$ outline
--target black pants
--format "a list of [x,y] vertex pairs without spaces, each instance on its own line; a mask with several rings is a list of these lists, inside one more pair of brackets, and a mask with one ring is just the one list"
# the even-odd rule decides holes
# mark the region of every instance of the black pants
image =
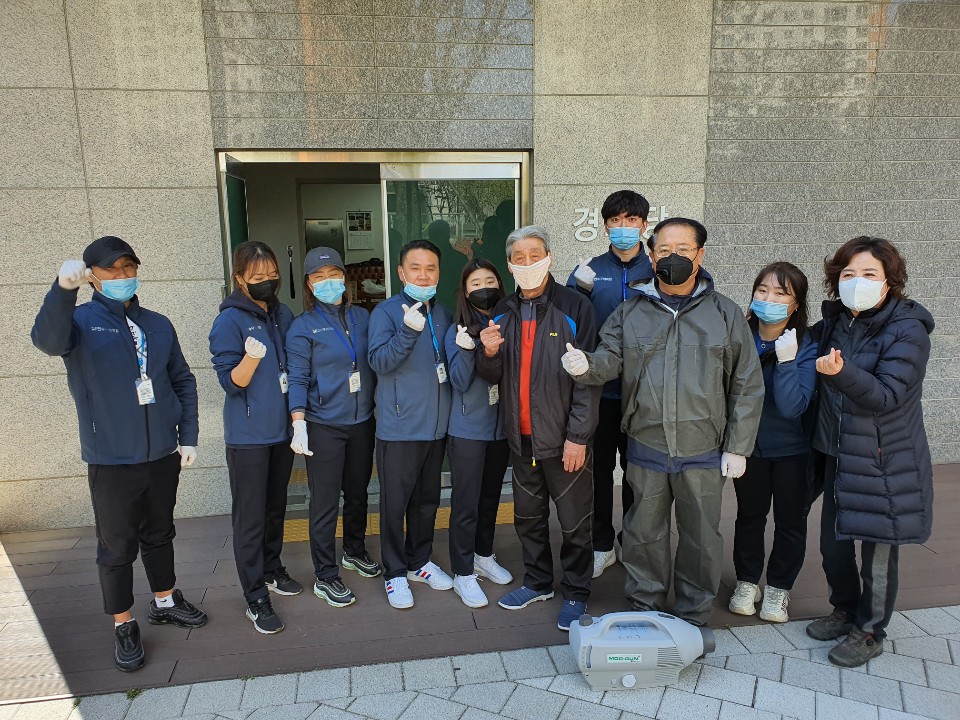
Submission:
[[[627,435],[621,431],[622,413],[621,400],[601,398],[599,408],[599,421],[593,444],[594,499],[593,544],[595,551],[608,551],[613,549],[615,536],[613,521],[614,474],[618,451],[620,468],[625,472],[627,461],[626,457]],[[622,516],[626,514],[633,501],[633,492],[624,477],[622,485]]]
[[309,511],[311,556],[317,578],[329,580],[339,575],[335,543],[341,491],[343,495],[343,550],[347,555],[356,556],[364,553],[368,506],[368,487],[372,472],[375,429],[373,418],[357,425],[325,425],[307,422],[309,446],[314,454],[306,457],[306,463],[310,495]]
[[287,502],[287,489],[293,464],[294,454],[287,442],[260,448],[226,447],[226,457],[232,496],[233,549],[241,587],[248,604],[268,595],[264,578],[282,566],[280,556],[283,543],[284,520]]
[[[431,557],[437,509],[440,501],[441,472],[444,454],[444,440],[426,441],[391,441],[377,440],[376,455],[380,486],[381,557],[385,569],[384,578],[388,579],[405,576],[406,572],[417,570],[427,563]],[[404,532],[404,518],[406,518],[406,532]]]
[[452,479],[450,530],[450,555],[453,574],[464,576],[474,573],[474,553],[487,557],[492,555],[496,521],[503,481],[509,458],[509,451],[506,440],[494,441],[479,441],[448,436],[447,447]]
[[180,454],[175,452],[166,457],[147,463],[120,465],[88,465],[88,480],[94,512],[97,540],[97,561],[105,613],[112,616],[123,613],[133,608],[133,565],[139,550],[151,590],[155,593],[172,590],[175,584],[173,540],[176,534],[173,517],[180,472]]
[[525,570],[524,585],[535,590],[552,589],[554,580],[553,561],[549,535],[550,499],[554,502],[562,534],[560,561],[563,573],[561,588],[565,600],[585,601],[589,598],[593,564],[592,524],[593,500],[592,450],[588,447],[586,463],[580,471],[570,473],[564,470],[562,457],[537,459],[534,467],[531,458],[512,454],[515,526],[522,547]]
[[772,459],[748,458],[744,475],[733,481],[737,499],[737,513],[734,538],[733,557],[737,580],[758,584],[763,574],[765,555],[765,528],[772,501],[774,513],[774,540],[766,570],[767,585],[790,591],[804,563],[807,528],[807,499],[809,491],[809,454]]
[[899,546],[862,541],[860,545],[861,563],[858,570],[855,541],[836,539],[836,526],[837,510],[835,494],[837,458],[820,456],[824,468],[823,501],[821,517],[820,547],[823,567],[830,591],[829,601],[833,607],[845,611],[850,621],[865,632],[871,634],[879,641],[886,637],[885,630],[893,614],[898,587],[898,566]]

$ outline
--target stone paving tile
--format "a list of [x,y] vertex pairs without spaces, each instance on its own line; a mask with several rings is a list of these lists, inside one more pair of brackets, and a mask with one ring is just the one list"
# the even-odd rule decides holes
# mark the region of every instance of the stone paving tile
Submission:
[[483,683],[503,680],[507,679],[506,671],[500,657],[499,653],[483,653],[458,656],[450,658],[454,669],[456,685],[463,685],[473,683]]
[[320,704],[319,708],[306,720],[363,720],[361,716],[345,711],[341,709],[324,704]]
[[681,670],[678,682],[670,686],[671,687],[689,692],[694,692],[701,671],[703,666],[699,664],[692,664]]
[[285,704],[296,697],[298,678],[296,674],[285,675],[265,676],[252,678],[246,681],[241,704],[241,709],[253,709],[264,707],[280,706]]
[[824,693],[817,692],[816,697],[816,720],[878,720],[878,708],[872,705]]
[[527,686],[518,686],[509,699],[500,714],[518,720],[557,720],[566,699],[565,697]]
[[942,638],[929,636],[930,637],[905,638],[893,641],[893,647],[896,654],[947,663],[951,663],[951,656],[948,641]]
[[609,707],[618,708],[627,712],[650,717],[655,717],[664,693],[664,688],[649,688],[640,690],[622,691],[610,691],[605,693],[602,704]]
[[200,715],[186,715],[178,717],[176,720],[218,720],[220,716],[210,713],[205,713]]
[[320,670],[301,673],[297,688],[297,702],[301,703],[313,701],[325,701],[331,699],[350,696],[350,672],[349,668],[336,669]]
[[176,687],[168,687],[146,690],[134,699],[128,712],[128,717],[138,720],[161,720],[182,715],[191,686],[180,686]]
[[918,659],[889,653],[884,653],[869,661],[866,667],[868,674],[922,686],[926,686],[926,675],[922,661]]
[[[554,674],[559,670],[563,672],[560,668],[555,669],[551,656],[554,648],[534,648],[514,651],[506,651],[501,653],[501,658],[508,678],[512,680],[541,677]],[[567,667],[572,663],[576,672],[576,666],[571,657],[568,657]],[[562,646],[568,656],[572,655],[568,646]]]
[[816,697],[814,692],[803,688],[799,688],[761,678],[758,679],[754,704],[755,708],[777,714],[788,713],[790,717],[794,717],[803,720],[814,720],[816,713]]
[[527,678],[516,681],[520,684],[527,686],[545,690],[550,686],[555,676],[539,678]]
[[595,704],[599,704],[603,696],[603,692],[593,691],[583,675],[579,673],[573,674],[558,675],[547,689],[551,692],[575,698]]
[[451,687],[439,688],[429,688],[419,691],[423,693],[443,699],[450,699],[452,695],[456,692],[457,688],[458,687],[452,686]]
[[620,720],[654,720],[648,716],[644,716],[633,714],[634,713],[623,712],[620,717]]
[[[960,666],[931,661],[925,661],[927,676],[927,682],[928,686],[935,689],[944,690],[955,693],[960,692]],[[960,706],[960,694],[957,699]],[[958,715],[960,715],[960,708],[958,708]]]
[[774,653],[758,653],[749,655],[730,656],[727,660],[726,669],[741,673],[745,673],[779,682],[781,679],[784,657]]
[[465,713],[461,716],[460,720],[499,720],[500,716],[495,714],[474,708],[468,707]]
[[500,713],[510,696],[517,687],[515,683],[507,682],[497,682],[480,685],[470,685],[458,688],[452,696],[448,698],[458,703],[494,713]]
[[957,720],[958,714],[958,694],[907,684],[902,684],[904,707],[905,711],[940,720]]
[[610,708],[588,702],[574,698],[570,698],[565,704],[558,720],[617,720],[620,715],[620,711],[614,708]]
[[305,720],[318,709],[318,703],[312,702],[310,703],[292,704],[269,707],[261,707],[249,716],[247,720]]
[[[0,706],[0,720],[11,720],[16,712],[20,709],[20,705],[7,705],[5,706]],[[78,715],[78,709],[74,709],[70,716],[70,720],[82,720],[82,718],[74,717]],[[1,626],[0,630],[2,630]]]
[[879,720],[927,720],[922,716],[915,714],[892,710],[885,708],[879,708]]
[[726,655],[715,656],[711,654],[703,658],[696,660],[695,663],[703,666],[724,667],[727,661],[730,656]]
[[785,658],[781,682],[791,685],[810,689],[838,696],[841,694],[839,668],[794,658]]
[[[117,693],[105,695],[85,697],[69,716],[69,720],[123,720],[127,714],[131,701],[126,698],[125,694]],[[0,718],[5,718],[1,711]]]
[[706,656],[704,660],[717,657],[741,654],[747,654],[750,652],[730,630],[726,629],[718,629],[714,631],[716,646],[714,652]]
[[810,621],[804,620],[771,625],[781,634],[796,648],[800,650],[807,650],[815,647],[832,646],[835,641],[825,641],[817,640],[807,635],[806,628]]
[[578,666],[572,650],[569,645],[559,645],[549,647],[548,652],[558,674],[566,674],[578,671]]
[[345,710],[354,702],[355,698],[353,697],[345,697],[341,698],[326,699],[321,704]]
[[[754,701],[754,694],[757,678],[752,675],[707,666],[703,668],[696,686],[696,694],[708,697],[735,702],[747,706],[752,706]],[[719,713],[719,704],[717,704],[717,713]]]
[[401,716],[399,720],[458,720],[466,708],[462,705],[443,699],[421,694],[409,705]]
[[720,711],[719,720],[780,720],[780,715],[752,708],[729,702],[722,702]]
[[927,608],[925,609],[907,610],[901,612],[905,617],[930,635],[941,635],[953,633],[960,633],[960,619],[940,608]]
[[900,684],[895,680],[873,676],[863,673],[853,672],[848,669],[841,669],[841,697],[873,704],[895,710],[902,710],[902,704]]
[[252,709],[240,709],[236,710],[221,711],[217,718],[223,718],[226,720],[245,720],[255,711]]
[[356,667],[351,669],[351,695],[356,696],[396,692],[403,691],[402,669],[399,663],[373,665]]
[[741,643],[751,652],[771,652],[788,651],[796,649],[778,630],[769,625],[759,625],[757,626],[746,626],[732,628],[732,632]]
[[949,614],[958,619],[960,619],[960,605],[956,605],[952,606],[946,606],[942,608],[945,612]]
[[450,658],[445,657],[410,661],[402,663],[404,690],[417,690],[425,688],[450,686],[457,684]]
[[401,715],[418,695],[412,691],[403,691],[405,692],[388,693],[380,695],[366,695],[358,697],[349,707],[350,712],[379,720],[395,720]]
[[893,640],[911,637],[920,637],[928,634],[917,625],[898,611],[893,613],[891,620],[886,630],[887,638]]
[[718,720],[721,705],[720,701],[668,687],[665,691],[656,716],[660,720],[690,720],[690,718],[697,718],[697,720]]
[[184,710],[184,714],[200,714],[206,712],[212,712],[220,714],[224,711],[239,709],[244,691],[244,681],[239,679],[216,681],[195,684],[191,686]]
[[18,718],[22,718],[26,720],[63,720],[71,714],[73,709],[73,699],[64,699],[44,702],[30,703],[22,704],[18,706],[14,706],[14,715]]

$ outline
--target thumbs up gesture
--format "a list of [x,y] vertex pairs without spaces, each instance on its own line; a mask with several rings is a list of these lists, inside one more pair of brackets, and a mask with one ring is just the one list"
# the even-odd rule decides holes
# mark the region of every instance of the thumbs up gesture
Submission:
[[576,282],[579,287],[587,291],[592,291],[596,274],[594,270],[589,265],[585,263],[583,258],[580,258],[574,272],[574,277]]
[[488,326],[481,331],[480,335],[480,339],[484,347],[485,354],[489,357],[495,356],[499,351],[500,345],[504,343],[504,339],[500,333],[500,326],[496,324],[490,319]]
[[465,326],[458,325],[457,327],[456,344],[464,350],[474,350],[476,346],[474,339],[469,334]]
[[565,371],[573,377],[577,377],[587,372],[589,368],[589,364],[585,354],[582,350],[574,348],[571,343],[566,343],[567,352],[561,357],[562,365]]
[[404,313],[403,321],[406,326],[417,332],[421,332],[425,328],[426,317],[420,311],[423,302],[417,302],[412,307],[408,307],[405,303],[401,306]]
[[841,371],[844,365],[844,361],[842,357],[840,349],[831,349],[830,353],[816,359],[816,369],[819,373],[830,376],[835,375]]

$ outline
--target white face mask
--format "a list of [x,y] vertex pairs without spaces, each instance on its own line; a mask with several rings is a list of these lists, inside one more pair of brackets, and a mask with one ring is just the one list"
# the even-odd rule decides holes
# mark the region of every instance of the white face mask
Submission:
[[885,294],[884,289],[885,281],[870,280],[866,278],[859,277],[839,281],[839,293],[842,303],[851,310],[859,312],[871,309],[881,301]]
[[513,264],[508,262],[508,268],[515,279],[520,288],[524,290],[532,290],[538,288],[543,282],[548,272],[551,262],[551,258],[548,254],[548,256],[539,261],[527,266]]

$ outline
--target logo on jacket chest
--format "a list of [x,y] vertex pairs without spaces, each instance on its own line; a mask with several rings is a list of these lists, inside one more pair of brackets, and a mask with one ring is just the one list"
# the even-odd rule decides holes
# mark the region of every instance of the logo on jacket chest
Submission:
[[318,328],[314,328],[311,330],[312,334],[316,334],[330,331],[333,329],[329,327],[320,327]]
[[119,334],[119,330],[117,328],[113,328],[100,326],[91,326],[90,329],[93,332],[108,332],[115,333]]
[[258,325],[252,325],[247,328],[247,332],[251,332],[255,330],[260,330],[262,331],[264,329],[262,325],[256,324]]

